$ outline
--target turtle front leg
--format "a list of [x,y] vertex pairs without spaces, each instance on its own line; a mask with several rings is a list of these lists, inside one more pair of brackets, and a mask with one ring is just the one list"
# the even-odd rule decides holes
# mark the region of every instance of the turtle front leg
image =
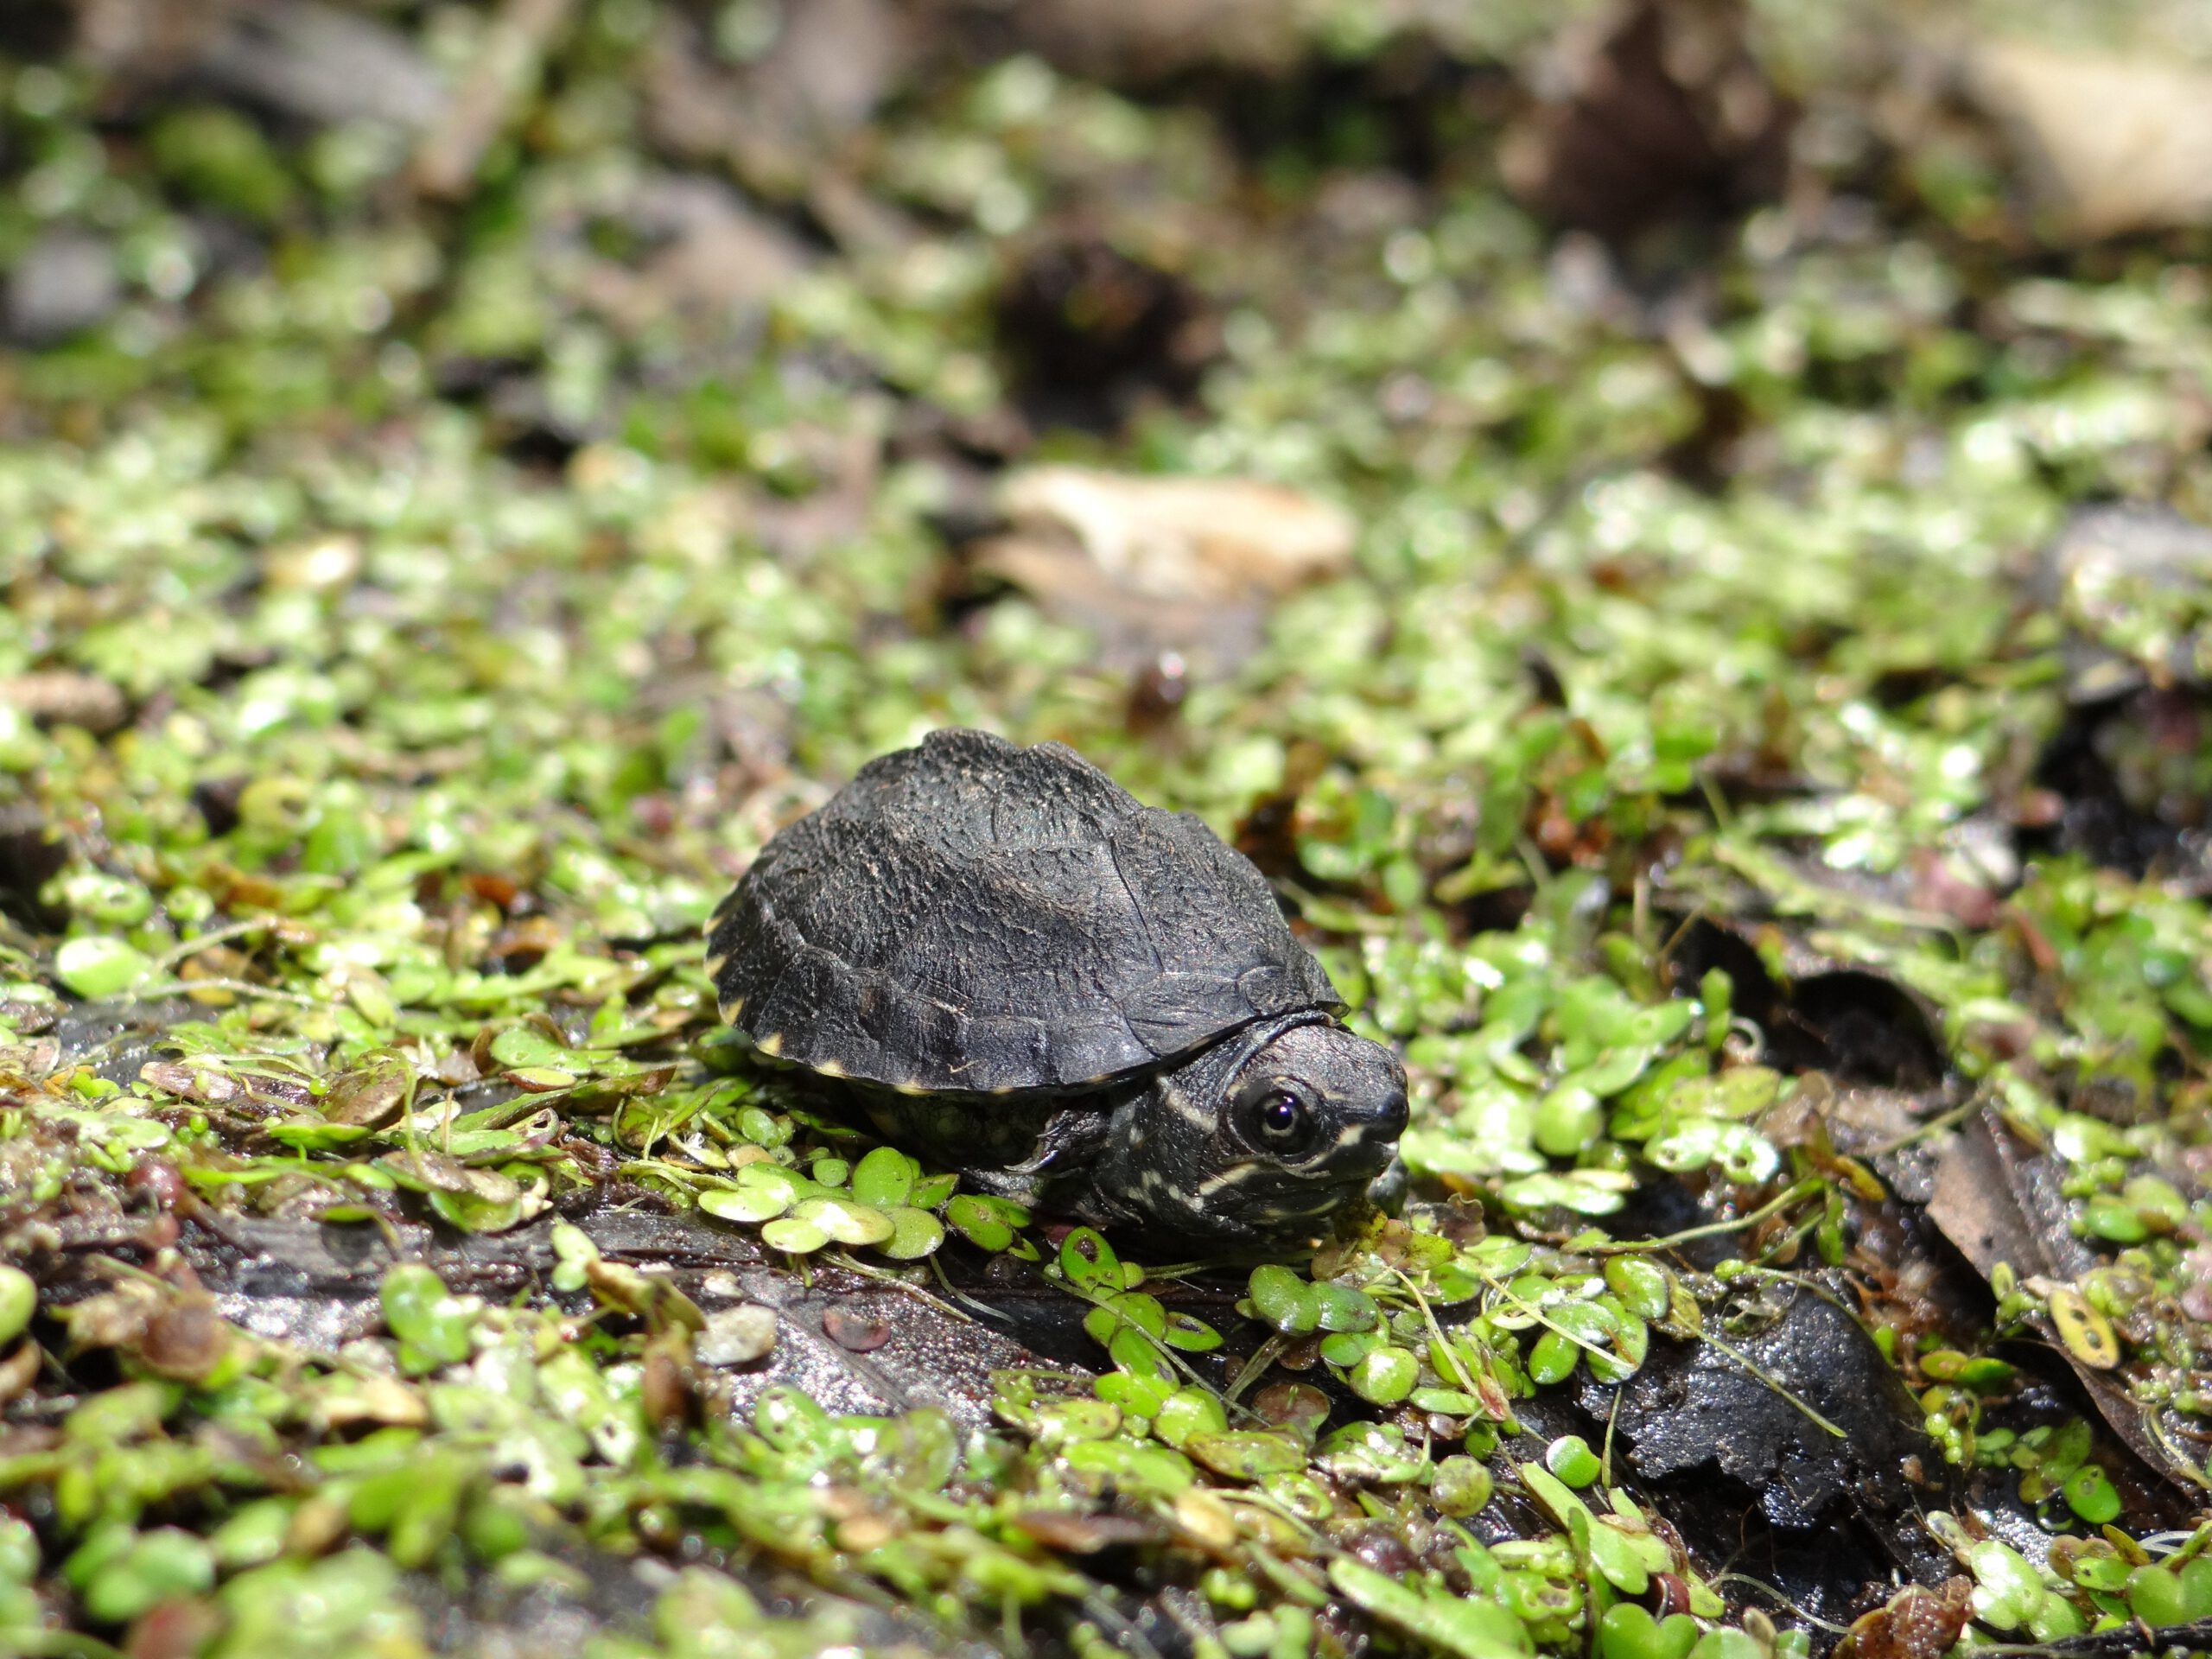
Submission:
[[1021,1103],[995,1097],[950,1095],[915,1096],[864,1086],[855,1090],[870,1123],[882,1137],[938,1168],[959,1170],[970,1188],[1028,1205],[1039,1172],[1050,1162],[1072,1153],[1072,1146],[1062,1150],[1080,1128],[1062,1120],[1103,1116],[1056,1109],[1048,1102]]
[[1087,1172],[1095,1166],[1111,1137],[1110,1122],[1117,1114],[1076,1106],[1064,1106],[1047,1114],[1037,1129],[1027,1157],[997,1169],[977,1169],[970,1163],[966,1174],[973,1186],[1033,1209],[1047,1206],[1047,1196],[1071,1191],[1077,1195],[1071,1212],[1095,1224],[1107,1224],[1108,1217],[1093,1215],[1083,1199],[1088,1196]]
[[857,1090],[871,1124],[884,1138],[940,1168],[958,1169],[965,1188],[1037,1209],[1058,1209],[1098,1225],[1131,1219],[1138,1213],[1127,1206],[1090,1202],[1094,1176],[1127,1107],[1094,1095],[1065,1104],[1044,1096],[1022,1102],[988,1096],[910,1096],[877,1088]]

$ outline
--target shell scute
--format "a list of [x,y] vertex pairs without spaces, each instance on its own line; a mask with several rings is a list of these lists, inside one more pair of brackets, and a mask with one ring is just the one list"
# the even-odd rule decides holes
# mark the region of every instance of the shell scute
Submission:
[[1195,817],[1144,807],[1075,753],[1056,743],[1022,749],[987,734],[954,730],[870,763],[825,806],[778,835],[715,915],[709,942],[720,999],[750,1036],[780,1035],[782,1058],[862,1080],[931,1092],[986,1093],[1082,1087],[1154,1066],[1262,1016],[1342,1006],[1323,969],[1292,937],[1263,876]]

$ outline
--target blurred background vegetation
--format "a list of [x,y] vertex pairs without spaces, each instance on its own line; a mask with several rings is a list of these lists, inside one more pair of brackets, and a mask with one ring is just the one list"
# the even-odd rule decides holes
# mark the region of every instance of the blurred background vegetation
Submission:
[[[1936,1655],[2003,1642],[2080,1655],[2212,1644],[2203,1535],[2212,938],[2212,10],[2196,3],[1077,0],[10,0],[0,25],[0,1646],[35,1654],[777,1654],[841,1646],[1193,1655],[1590,1652],[1617,1659]],[[1415,1084],[1408,1217],[1259,1274],[1141,1266],[863,1143],[718,1030],[696,930],[765,839],[878,753],[953,722],[1074,743],[1146,799],[1194,809],[1260,862],[1370,1033],[1401,1046]]]

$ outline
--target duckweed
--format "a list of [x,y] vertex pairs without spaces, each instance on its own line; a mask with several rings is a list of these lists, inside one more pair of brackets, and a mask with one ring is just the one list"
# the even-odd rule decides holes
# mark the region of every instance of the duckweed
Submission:
[[[587,1609],[595,1659],[983,1645],[1120,1652],[1166,1608],[1194,1651],[1300,1656],[1378,1641],[1433,1652],[1718,1659],[1805,1650],[1783,1597],[1705,1578],[1733,1547],[1669,1543],[1672,1499],[1587,1405],[1755,1336],[1783,1281],[1850,1300],[1917,1401],[1925,1527],[1972,1583],[1972,1644],[2212,1618],[2202,1537],[2158,1536],[2119,1459],[2200,1483],[2208,1292],[2202,577],[2045,551],[2086,499],[2212,510],[2200,404],[2212,338],[2186,242],[2036,253],[1995,175],[1872,129],[1807,8],[1761,6],[1758,65],[1808,112],[1783,200],[1700,232],[1696,256],[1545,224],[1499,184],[1501,102],[1544,21],[1511,7],[1418,23],[1346,5],[1301,9],[1282,59],[1330,82],[1328,120],[1220,111],[1173,74],[1137,99],[1037,50],[896,89],[845,139],[777,131],[778,35],[804,9],[592,0],[514,48],[507,100],[452,204],[434,204],[437,123],[483,90],[459,66],[514,18],[387,5],[357,17],[414,112],[334,119],[194,74],[186,104],[118,62],[0,60],[9,429],[0,470],[0,1647],[421,1656],[480,1597]],[[876,753],[954,721],[1073,742],[1147,798],[1195,811],[1256,857],[1365,1032],[1405,1053],[1414,1202],[1281,1262],[1174,1262],[1163,1242],[1074,1230],[874,1140],[810,1084],[749,1058],[717,1017],[700,925],[766,838]],[[1206,603],[1194,632],[1153,635],[1167,607],[1003,575],[986,505],[1006,468],[1066,455],[1111,470],[1265,479],[1352,512],[1357,546],[1311,586]],[[840,1275],[969,1319],[1050,1298],[1084,1365],[929,1380],[971,1414],[859,1414],[762,1378],[814,1334],[756,1301],[697,1300],[585,1230],[600,1211],[702,1217],[749,1298]],[[1887,1216],[1985,1131],[2015,1164],[2037,1259],[1986,1263],[1992,1318],[1921,1301]],[[372,1300],[308,1339],[209,1272],[307,1230]],[[1939,1507],[1955,1470],[2020,1503],[2049,1560]],[[1179,319],[1166,359],[1115,331],[1126,279]],[[2089,1417],[2048,1404],[2054,1353],[2096,1380]],[[1108,289],[1026,308],[1026,287],[1094,270]],[[1035,385],[1044,362],[1105,364],[1100,386]],[[884,1328],[822,1325],[866,1356]]]

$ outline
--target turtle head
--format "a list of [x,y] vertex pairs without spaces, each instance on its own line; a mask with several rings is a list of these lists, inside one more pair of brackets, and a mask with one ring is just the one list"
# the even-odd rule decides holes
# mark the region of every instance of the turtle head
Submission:
[[1408,1121],[1405,1072],[1395,1054],[1318,1014],[1249,1027],[1163,1075],[1123,1107],[1092,1179],[1104,1205],[1141,1221],[1198,1240],[1287,1243],[1325,1233],[1333,1213],[1364,1196],[1383,1200],[1393,1195],[1396,1143]]

